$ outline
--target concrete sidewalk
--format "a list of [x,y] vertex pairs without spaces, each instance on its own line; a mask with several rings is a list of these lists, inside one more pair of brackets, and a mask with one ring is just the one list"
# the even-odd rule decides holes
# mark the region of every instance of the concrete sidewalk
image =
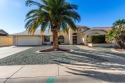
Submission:
[[[26,65],[16,66],[0,66],[0,83],[99,83],[116,82],[125,82],[125,70],[121,70],[117,69],[116,70],[110,69],[103,69],[95,66],[99,64],[80,63],[77,63],[79,64],[66,64],[58,65],[54,64],[50,65],[30,65],[24,66]],[[108,63],[103,63],[106,64]]]
[[0,59],[2,59],[3,58],[14,54],[19,52],[32,48],[30,47],[18,47],[14,46],[10,46],[8,47],[0,47]]

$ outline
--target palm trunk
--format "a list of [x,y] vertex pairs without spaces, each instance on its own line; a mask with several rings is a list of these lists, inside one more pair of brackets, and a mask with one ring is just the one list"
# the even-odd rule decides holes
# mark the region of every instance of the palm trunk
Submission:
[[59,48],[58,43],[58,31],[56,30],[51,31],[53,32],[53,49],[58,49]]

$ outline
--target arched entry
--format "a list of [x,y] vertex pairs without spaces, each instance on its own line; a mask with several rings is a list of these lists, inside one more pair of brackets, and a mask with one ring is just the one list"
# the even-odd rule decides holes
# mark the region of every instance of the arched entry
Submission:
[[64,36],[60,35],[58,38],[59,43],[64,43],[64,39],[65,41]]

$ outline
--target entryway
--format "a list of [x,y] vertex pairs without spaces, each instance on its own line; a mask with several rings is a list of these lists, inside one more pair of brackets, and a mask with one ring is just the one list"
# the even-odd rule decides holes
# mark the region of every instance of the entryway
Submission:
[[77,36],[73,36],[73,45],[76,45],[77,43]]

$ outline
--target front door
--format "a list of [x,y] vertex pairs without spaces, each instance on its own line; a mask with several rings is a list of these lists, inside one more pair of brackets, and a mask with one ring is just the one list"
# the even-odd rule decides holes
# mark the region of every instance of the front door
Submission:
[[73,43],[74,45],[77,44],[77,36],[73,36]]

